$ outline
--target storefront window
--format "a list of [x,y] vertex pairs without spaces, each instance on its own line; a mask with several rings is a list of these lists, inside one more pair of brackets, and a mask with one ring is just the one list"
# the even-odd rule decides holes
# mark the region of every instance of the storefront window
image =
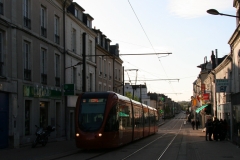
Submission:
[[25,135],[30,135],[30,111],[31,101],[27,100],[25,102]]
[[239,137],[240,131],[240,106],[233,106],[233,130],[234,134],[238,135]]
[[40,102],[40,127],[46,128],[48,125],[48,106],[46,102]]

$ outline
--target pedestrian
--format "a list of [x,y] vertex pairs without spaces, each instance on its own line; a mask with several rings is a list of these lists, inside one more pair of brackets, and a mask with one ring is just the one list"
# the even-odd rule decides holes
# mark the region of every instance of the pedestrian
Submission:
[[212,120],[211,118],[208,125],[209,131],[209,141],[214,141],[212,140],[213,128]]
[[219,120],[216,118],[214,118],[213,125],[212,124],[213,128],[213,138],[215,141],[219,141],[218,140],[220,137],[220,131],[221,129]]
[[197,118],[196,123],[196,129],[197,131],[200,125],[200,122]]
[[205,124],[206,131],[205,138],[207,142],[208,140],[209,138],[209,141],[212,141],[211,137],[212,135],[212,124],[211,119],[207,119],[207,122]]
[[191,122],[193,130],[194,130],[195,126],[195,120],[191,120],[193,121]]

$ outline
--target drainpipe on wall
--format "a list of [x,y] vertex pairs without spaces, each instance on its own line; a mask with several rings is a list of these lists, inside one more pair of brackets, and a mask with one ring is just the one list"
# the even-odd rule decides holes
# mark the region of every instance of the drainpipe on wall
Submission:
[[[65,71],[66,63],[66,53],[65,34],[66,30],[65,32],[65,13],[66,1],[68,0],[65,0],[63,4],[63,54],[64,58],[63,59],[64,63],[63,61],[64,65],[63,63],[64,69],[63,67],[64,71],[63,73],[64,77],[64,81],[63,86],[64,86],[64,85],[66,82],[66,72],[65,74],[66,70]],[[64,100],[65,108],[64,106],[65,118],[65,135],[67,140],[67,96],[64,96]],[[61,87],[63,88],[65,87],[63,87]]]

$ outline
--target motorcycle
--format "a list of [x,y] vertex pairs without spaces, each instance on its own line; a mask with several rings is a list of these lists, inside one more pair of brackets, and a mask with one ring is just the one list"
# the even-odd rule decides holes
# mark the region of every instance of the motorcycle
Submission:
[[45,146],[46,145],[48,141],[48,137],[51,135],[49,134],[55,130],[55,127],[53,126],[49,126],[44,130],[43,128],[39,127],[36,125],[34,126],[37,128],[35,134],[36,134],[36,138],[33,142],[32,144],[32,148],[34,148],[38,145],[36,144],[42,144],[42,146]]

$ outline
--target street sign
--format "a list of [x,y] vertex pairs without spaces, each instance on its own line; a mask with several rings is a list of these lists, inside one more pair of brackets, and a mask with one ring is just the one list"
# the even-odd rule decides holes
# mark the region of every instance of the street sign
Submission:
[[203,100],[209,100],[209,93],[204,93],[203,96]]
[[229,79],[216,79],[216,92],[229,92]]
[[75,95],[75,88],[74,84],[64,84],[64,94],[65,96],[70,95]]

